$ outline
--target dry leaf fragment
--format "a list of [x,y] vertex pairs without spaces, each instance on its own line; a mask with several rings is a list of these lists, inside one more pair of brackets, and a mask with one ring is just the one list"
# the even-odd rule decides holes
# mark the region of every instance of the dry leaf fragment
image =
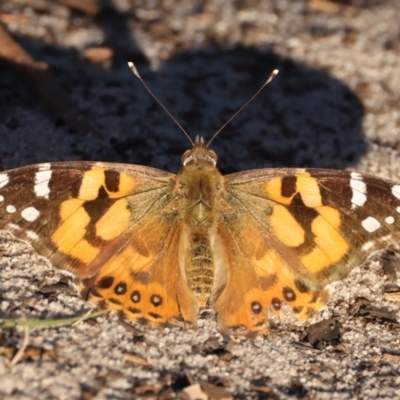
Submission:
[[209,400],[232,400],[233,398],[231,394],[224,387],[215,385],[211,383],[207,382],[201,382],[200,386],[201,386],[202,391],[207,395]]
[[383,353],[382,356],[385,359],[389,361],[393,361],[398,362],[400,361],[400,354],[387,353]]
[[4,23],[5,24],[17,23],[21,24],[26,22],[28,21],[28,17],[26,15],[16,14],[5,13],[1,13],[0,16],[0,22]]
[[183,392],[188,400],[208,400],[208,398],[207,394],[202,391],[200,384],[196,383],[189,386],[184,389]]
[[339,322],[335,318],[331,318],[311,325],[307,328],[303,340],[307,341],[314,347],[320,349],[324,348],[327,343],[338,343],[341,336],[339,326]]
[[309,7],[315,10],[330,13],[338,13],[341,9],[340,5],[334,3],[334,2],[326,0],[309,0],[308,3]]
[[114,55],[114,51],[113,49],[109,47],[102,46],[100,47],[93,47],[85,49],[83,53],[83,57],[87,60],[93,63],[100,63],[106,61],[108,61],[112,59]]
[[384,291],[384,296],[385,300],[393,301],[394,302],[400,302],[400,288],[398,285],[394,284],[389,284],[385,286]]
[[5,357],[11,358],[14,353],[15,353],[16,349],[13,347],[0,347],[0,356],[7,356]]
[[73,8],[89,15],[96,15],[100,13],[102,9],[101,4],[103,3],[96,0],[58,0],[59,3],[67,7],[72,8]]
[[136,355],[127,353],[124,353],[123,356],[125,360],[144,366],[148,366],[150,365],[147,360]]

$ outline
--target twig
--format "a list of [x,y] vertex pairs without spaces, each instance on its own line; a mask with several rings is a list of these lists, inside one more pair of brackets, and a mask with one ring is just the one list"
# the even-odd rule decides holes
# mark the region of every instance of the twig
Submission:
[[29,333],[29,326],[25,326],[24,329],[24,338],[21,346],[11,361],[10,361],[8,366],[10,369],[15,365],[21,360],[28,345],[30,336]]

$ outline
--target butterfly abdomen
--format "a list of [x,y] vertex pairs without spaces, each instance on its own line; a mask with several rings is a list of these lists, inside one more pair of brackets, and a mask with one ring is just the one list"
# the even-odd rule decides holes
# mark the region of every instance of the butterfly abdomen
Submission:
[[210,241],[209,234],[204,232],[204,233],[195,232],[190,235],[185,268],[186,272],[186,275],[189,287],[194,291],[200,303],[200,306],[204,306],[211,292],[214,274],[214,261],[212,251],[210,245]]

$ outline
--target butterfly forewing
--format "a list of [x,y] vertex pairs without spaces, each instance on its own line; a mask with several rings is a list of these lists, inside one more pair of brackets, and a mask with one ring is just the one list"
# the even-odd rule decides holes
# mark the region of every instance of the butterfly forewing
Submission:
[[[304,170],[288,169],[266,169],[246,172],[227,176],[227,190],[242,209],[254,222],[246,225],[256,228],[262,241],[259,246],[267,249],[270,245],[287,264],[294,274],[312,287],[319,288],[346,275],[350,270],[359,265],[373,252],[386,247],[400,237],[400,186],[392,182],[371,176],[353,172],[317,169]],[[261,259],[264,251],[258,250]]]
[[184,283],[177,287],[181,272],[178,265],[179,227],[175,216],[162,212],[170,201],[175,178],[172,174],[146,167],[119,164],[86,162],[67,162],[34,165],[0,173],[0,229],[11,231],[16,236],[31,243],[34,248],[58,267],[70,271],[80,278],[80,287],[83,294],[98,304],[119,311],[131,319],[158,323],[182,316],[195,323],[196,302]]
[[[62,163],[43,164],[20,168],[0,173],[0,197],[2,209],[0,224],[0,228],[12,231],[16,236],[28,241],[42,254],[49,258],[53,257],[53,264],[83,275],[88,275],[88,271],[80,271],[80,265],[89,265],[102,246],[101,240],[114,239],[131,225],[130,213],[137,212],[136,220],[140,220],[140,210],[129,210],[127,196],[146,190],[148,199],[158,198],[159,192],[167,188],[168,174],[161,172],[158,180],[150,179],[154,170],[149,168],[147,176],[143,172],[143,167],[136,169],[129,166],[103,163],[66,162]],[[60,252],[60,266],[55,260]]]

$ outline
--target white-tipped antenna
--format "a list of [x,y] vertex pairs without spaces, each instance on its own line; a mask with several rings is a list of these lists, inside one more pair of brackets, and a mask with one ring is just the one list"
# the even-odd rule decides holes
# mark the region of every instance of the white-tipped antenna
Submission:
[[274,69],[267,80],[266,81],[254,95],[242,106],[222,125],[212,137],[207,144],[207,148],[208,147],[218,134],[236,117],[248,104],[252,102],[265,87],[276,77],[279,71],[278,69]]
[[194,147],[194,143],[188,134],[185,130],[177,120],[168,110],[163,104],[155,95],[150,89],[140,75],[134,63],[132,62],[128,62],[128,65],[131,70],[135,75],[141,82],[150,94],[156,101],[166,112],[181,130],[189,140],[192,145]]

